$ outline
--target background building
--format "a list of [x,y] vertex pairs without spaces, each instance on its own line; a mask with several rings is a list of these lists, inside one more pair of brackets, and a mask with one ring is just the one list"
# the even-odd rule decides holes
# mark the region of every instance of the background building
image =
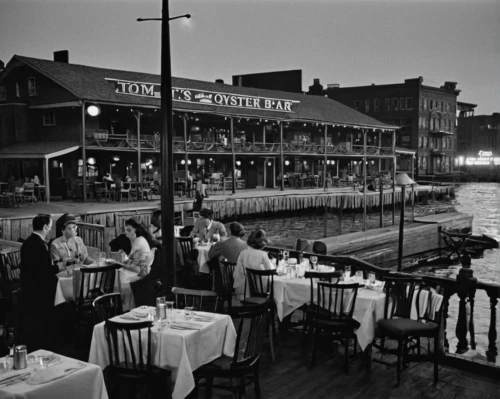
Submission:
[[[319,79],[315,79],[314,84],[310,88],[309,93],[326,95],[330,98],[335,100],[386,123],[400,126],[397,136],[397,146],[417,151],[417,174],[422,175],[453,171],[456,148],[456,122],[457,100],[460,90],[456,90],[457,82],[445,82],[443,86],[437,87],[428,86],[423,84],[424,78],[406,79],[404,83],[353,87],[341,87],[337,84],[329,84],[325,90],[320,90]],[[407,165],[399,165],[397,169],[408,170]]]

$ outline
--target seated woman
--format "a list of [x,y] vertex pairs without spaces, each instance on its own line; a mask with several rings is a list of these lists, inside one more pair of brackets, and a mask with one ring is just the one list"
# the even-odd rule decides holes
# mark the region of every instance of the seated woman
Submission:
[[257,229],[251,233],[247,241],[248,248],[241,251],[238,257],[237,263],[233,275],[235,292],[237,297],[242,298],[245,290],[246,275],[245,268],[261,270],[269,270],[275,267],[274,266],[269,259],[267,252],[263,251],[268,242],[265,231],[261,229]]
[[130,309],[134,308],[135,304],[130,285],[131,282],[138,280],[148,274],[154,259],[155,245],[154,241],[148,230],[134,219],[131,218],[125,221],[125,234],[132,244],[132,249],[122,268],[119,273],[119,277],[120,291],[122,295],[123,305],[123,309]]
[[86,265],[94,263],[94,260],[89,257],[87,248],[80,237],[77,236],[77,216],[70,214],[64,214],[56,221],[56,234],[57,238],[53,240],[50,247],[52,261],[58,262],[60,270],[66,266],[81,262]]

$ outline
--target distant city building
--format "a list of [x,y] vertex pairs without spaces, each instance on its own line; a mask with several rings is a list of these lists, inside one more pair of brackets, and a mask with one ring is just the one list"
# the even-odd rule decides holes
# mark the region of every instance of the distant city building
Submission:
[[480,115],[474,116],[474,109],[477,105],[459,102],[458,105],[459,113],[457,135],[458,139],[456,163],[456,167],[473,175],[480,179],[500,181],[500,113],[494,113],[491,115]]
[[315,79],[308,94],[325,95],[354,109],[386,123],[402,127],[397,133],[397,146],[417,150],[417,173],[421,175],[432,174],[439,172],[449,172],[453,170],[457,143],[456,128],[457,97],[461,91],[456,89],[457,83],[453,82],[446,82],[440,88],[423,85],[423,77],[412,79],[406,79],[404,83],[353,87],[342,87],[338,84],[329,84],[325,90],[320,90],[319,79]]

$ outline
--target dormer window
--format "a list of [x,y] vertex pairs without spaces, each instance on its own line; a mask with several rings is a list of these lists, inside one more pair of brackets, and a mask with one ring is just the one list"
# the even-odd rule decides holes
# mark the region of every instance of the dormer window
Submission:
[[16,98],[21,98],[22,96],[22,87],[20,82],[16,82],[15,86],[16,90]]
[[33,78],[28,78],[28,92],[29,96],[34,96],[37,94],[36,89],[36,84],[34,76]]
[[0,86],[0,101],[5,101],[7,99],[6,92],[6,86]]

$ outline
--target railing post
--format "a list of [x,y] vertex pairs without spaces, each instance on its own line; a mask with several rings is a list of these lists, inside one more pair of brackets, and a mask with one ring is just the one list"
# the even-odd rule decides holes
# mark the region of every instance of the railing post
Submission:
[[493,288],[486,290],[486,291],[490,299],[490,324],[488,334],[488,340],[489,342],[488,349],[486,352],[487,360],[491,362],[496,362],[496,358],[498,354],[498,351],[496,345],[497,336],[496,325],[496,306],[498,303],[498,289]]
[[444,296],[443,301],[444,301],[443,306],[443,331],[444,349],[445,353],[449,353],[449,342],[447,338],[447,332],[446,334],[449,305],[449,301],[451,297],[455,292],[455,287],[444,286],[444,290],[443,295]]
[[[456,334],[458,341],[456,353],[461,354],[467,352],[469,348],[467,338],[467,332],[468,328],[467,321],[467,299],[471,299],[475,294],[475,288],[477,281],[477,279],[473,277],[473,271],[469,268],[461,268],[457,280],[457,294],[460,298],[459,307],[459,312],[456,329]],[[471,335],[471,345],[475,346],[475,341],[473,336],[474,328],[472,317],[469,323],[469,330],[472,326]],[[472,307],[471,308],[471,317],[473,314]],[[471,307],[473,304],[473,298],[472,300]]]

